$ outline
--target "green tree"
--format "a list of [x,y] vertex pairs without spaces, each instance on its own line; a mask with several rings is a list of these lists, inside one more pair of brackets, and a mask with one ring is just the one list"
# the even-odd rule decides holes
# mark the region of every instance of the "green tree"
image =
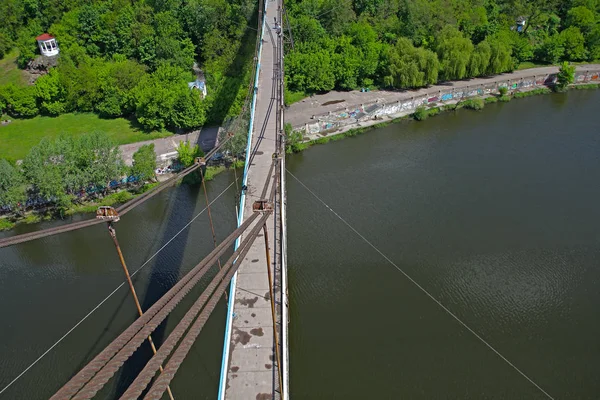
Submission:
[[35,192],[39,193],[43,198],[55,200],[58,205],[64,206],[68,204],[70,200],[70,196],[66,193],[66,164],[69,154],[66,155],[63,146],[44,137],[38,145],[33,147],[23,161],[22,166],[27,182],[31,184]]
[[469,63],[468,74],[471,76],[479,76],[483,75],[488,72],[488,68],[490,64],[490,59],[492,55],[492,50],[490,45],[487,40],[481,42],[476,45],[473,52]]
[[119,148],[112,142],[106,133],[102,132],[92,132],[81,136],[75,144],[74,152],[72,154],[74,160],[76,171],[73,173],[81,175],[81,181],[70,189],[76,190],[83,186],[91,185],[100,186],[106,185],[112,180],[120,178],[125,170],[124,165]]
[[73,194],[91,185],[96,186],[106,186],[111,180],[120,178],[124,170],[123,162],[118,148],[113,145],[105,133],[92,133],[83,135],[77,139],[69,137],[60,137],[55,140],[43,139],[38,145],[33,147],[23,161],[22,167],[27,180],[39,194],[45,198],[53,200],[61,207],[68,205]]
[[439,63],[435,54],[431,51],[420,48],[415,48],[408,38],[400,38],[393,48],[388,48],[384,57],[385,60],[383,64],[384,72],[384,76],[383,81],[386,86],[396,88],[413,88],[420,87],[437,82],[439,67]]
[[286,56],[286,80],[287,86],[290,90],[299,91],[307,90],[312,92],[327,91],[333,89],[335,84],[335,78],[333,65],[330,53],[326,50],[322,49],[314,49],[307,48],[303,49],[302,46],[298,46],[298,50],[292,52]]
[[441,75],[443,80],[452,80],[467,78],[468,65],[473,49],[473,45],[469,39],[464,37],[454,26],[447,26],[442,31],[438,42],[437,51],[441,67]]
[[203,124],[205,120],[205,112],[197,93],[191,92],[186,83],[190,78],[181,68],[163,65],[150,75],[144,76],[139,83],[132,91],[132,98],[135,105],[135,112],[138,122],[148,129],[161,129],[166,127],[187,129],[197,127]]
[[564,53],[564,46],[563,39],[560,35],[556,34],[551,36],[546,37],[540,46],[536,50],[536,57],[539,61],[551,64],[555,64],[563,57]]
[[319,19],[323,27],[328,31],[334,35],[337,36],[343,33],[356,18],[356,15],[353,9],[351,0],[323,0],[320,8]]
[[39,101],[41,111],[46,114],[53,115],[58,115],[65,112],[67,108],[66,99],[66,91],[60,80],[58,69],[52,67],[48,74],[42,76],[36,81],[35,85],[37,97]]
[[302,15],[297,18],[291,18],[291,23],[294,27],[293,34],[295,42],[301,42],[305,43],[312,42],[317,42],[328,35],[325,30],[317,19],[306,15]]
[[564,54],[565,58],[569,60],[576,61],[585,60],[587,57],[587,51],[585,47],[585,41],[584,37],[579,28],[575,27],[570,27],[560,32],[560,37],[563,44],[564,50]]
[[25,190],[24,179],[20,171],[11,164],[6,159],[0,159],[0,206],[9,207],[14,210],[19,203],[23,203],[26,199],[26,194]]
[[351,39],[346,36],[341,36],[337,41],[334,54],[332,56],[333,70],[336,81],[336,85],[339,89],[346,90],[351,90],[356,88],[358,84],[359,73],[359,69],[362,61],[360,51],[351,44]]
[[579,6],[570,9],[567,14],[566,22],[569,27],[575,27],[579,28],[582,33],[586,35],[590,33],[593,29],[596,22],[598,18],[593,11],[583,6]]
[[575,66],[571,65],[566,61],[562,63],[557,76],[557,82],[556,87],[560,90],[564,90],[568,85],[573,83],[574,81],[575,70]]
[[154,144],[148,144],[140,147],[133,155],[133,164],[131,168],[131,175],[135,176],[139,176],[143,180],[154,180],[155,178],[156,160],[157,156],[154,149]]
[[195,158],[202,156],[202,152],[199,149],[198,145],[193,145],[195,146],[190,145],[189,141],[181,141],[178,146],[177,150],[178,154],[178,159],[182,164],[186,168],[190,166],[194,163]]
[[0,59],[2,59],[5,55],[5,54],[9,52],[12,46],[11,40],[7,34],[1,31],[0,32]]
[[513,59],[511,55],[511,48],[509,43],[507,43],[500,38],[492,38],[490,41],[490,46],[491,52],[489,65],[487,71],[488,74],[497,74],[513,70]]
[[12,83],[0,88],[0,97],[6,105],[7,112],[14,117],[21,117],[28,118],[37,115],[39,111],[37,106],[36,97],[36,89],[32,86],[18,87]]

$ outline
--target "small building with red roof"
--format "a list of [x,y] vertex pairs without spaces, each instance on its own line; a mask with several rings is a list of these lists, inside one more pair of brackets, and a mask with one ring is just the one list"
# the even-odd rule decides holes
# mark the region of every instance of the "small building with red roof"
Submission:
[[43,56],[55,56],[59,54],[59,49],[55,38],[47,33],[43,33],[36,38],[40,51]]

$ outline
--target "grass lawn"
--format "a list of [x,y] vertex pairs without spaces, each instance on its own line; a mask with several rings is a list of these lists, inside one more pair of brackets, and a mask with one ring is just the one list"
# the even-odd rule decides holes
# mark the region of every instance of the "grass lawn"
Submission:
[[18,50],[12,50],[10,53],[6,54],[4,58],[0,60],[0,85],[2,85],[10,83],[14,83],[18,85],[27,85],[28,81],[27,77],[27,73],[17,68],[16,59],[18,54]]
[[288,105],[288,106],[305,98],[309,96],[306,93],[302,91],[298,92],[291,91],[286,89],[284,93],[284,100],[286,105]]
[[45,137],[55,138],[63,134],[71,136],[97,131],[102,131],[107,133],[114,143],[119,145],[169,136],[173,133],[166,131],[155,131],[146,133],[133,126],[129,120],[123,118],[111,119],[103,119],[92,113],[74,113],[52,117],[40,116],[30,119],[18,119],[2,116],[2,119],[11,119],[12,123],[0,127],[0,157],[14,160],[23,159],[31,147],[35,146]]

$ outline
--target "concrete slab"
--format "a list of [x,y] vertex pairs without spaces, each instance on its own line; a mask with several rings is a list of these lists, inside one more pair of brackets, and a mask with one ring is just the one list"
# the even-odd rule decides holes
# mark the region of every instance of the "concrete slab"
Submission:
[[[249,373],[237,372],[231,372],[231,377],[228,383],[227,393],[229,393],[227,398],[233,400],[271,399],[273,397],[272,388],[273,373],[269,371],[265,371],[261,372],[253,372]],[[249,397],[244,393],[256,393],[256,397]]]

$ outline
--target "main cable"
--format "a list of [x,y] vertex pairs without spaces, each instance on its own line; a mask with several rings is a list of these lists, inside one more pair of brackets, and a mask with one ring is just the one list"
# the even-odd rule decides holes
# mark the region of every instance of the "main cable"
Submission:
[[[71,328],[35,360],[10,382],[5,387],[0,390],[0,395],[4,392],[16,382],[42,359],[59,344],[79,326],[116,293],[119,289],[125,285],[126,281],[124,281],[118,286],[91,310]],[[201,215],[208,209],[205,207],[171,238],[161,247],[137,269],[131,274],[132,278],[139,272],[153,259],[168,245],[174,240],[189,226]],[[235,184],[233,182],[211,201],[211,205],[219,199],[224,194]]]
[[366,243],[390,264],[395,268],[419,289],[461,325],[471,333],[481,342],[491,350],[516,371],[534,386],[550,400],[554,400],[553,397],[527,375],[504,356],[482,337],[478,334],[450,310],[437,299],[426,289],[417,282],[409,275],[389,258],[372,243],[359,232],[309,188],[292,173],[286,169],[287,173],[291,176],[314,197]]
[[[122,396],[122,399],[127,399],[138,398],[142,393],[155,375],[157,370],[173,351],[183,335],[194,321],[211,296],[211,295],[221,280],[227,284],[229,282],[224,280],[224,276],[231,276],[238,267],[232,268],[236,259],[243,259],[260,231],[262,225],[270,215],[266,212],[244,239],[238,248],[227,261],[193,305],[163,343],[158,352],[145,366],[127,390]],[[187,335],[183,342],[188,342]],[[234,265],[240,266],[239,261]],[[166,369],[161,376],[168,371]],[[220,295],[215,297],[219,299]],[[174,355],[169,363],[173,360]],[[180,359],[180,364],[183,359]]]
[[82,369],[50,399],[55,400],[63,400],[74,395],[124,347],[134,338],[139,331],[143,329],[149,321],[153,319],[155,315],[159,314],[162,321],[202,278],[209,268],[227,249],[246,229],[257,217],[256,214],[249,218],[229,235],[222,243],[189,272],[146,311],[143,316],[134,321],[129,327]]

